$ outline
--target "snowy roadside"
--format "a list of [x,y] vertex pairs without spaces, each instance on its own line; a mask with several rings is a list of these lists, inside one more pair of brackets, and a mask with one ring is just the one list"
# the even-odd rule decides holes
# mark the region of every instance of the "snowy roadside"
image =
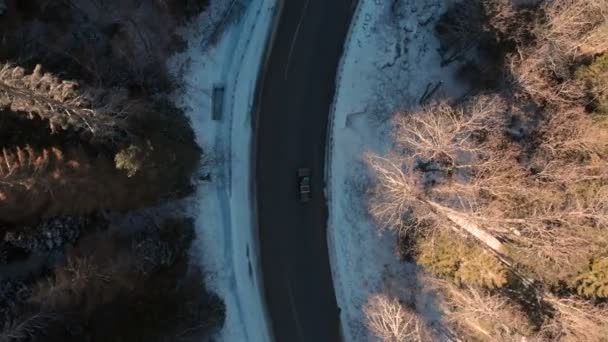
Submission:
[[[439,84],[433,98],[461,96],[467,91],[455,81],[455,64],[442,69],[437,51],[438,43],[434,35],[434,24],[446,5],[443,0],[360,0],[351,27],[337,77],[337,89],[330,117],[326,178],[329,213],[328,240],[334,285],[341,312],[342,330],[346,341],[366,341],[370,339],[363,324],[362,306],[370,294],[396,290],[416,301],[416,306],[427,307],[427,298],[417,289],[414,265],[398,261],[394,251],[395,237],[390,234],[380,234],[365,209],[366,189],[370,177],[361,157],[367,152],[384,153],[390,146],[390,115],[396,111],[417,106],[424,93],[429,93]],[[431,320],[431,309],[427,308]]]
[[[218,293],[226,305],[226,321],[217,339],[221,341],[271,341],[271,334],[266,312],[254,220],[253,196],[250,184],[250,172],[252,137],[252,107],[258,74],[262,66],[266,44],[279,8],[279,0],[212,0],[208,11],[201,15],[194,24],[181,33],[189,45],[187,50],[171,59],[170,66],[176,76],[184,81],[186,88],[175,96],[175,100],[190,118],[199,145],[203,148],[206,159],[202,168],[195,197],[192,201],[191,215],[196,218],[197,240],[193,249],[193,257],[200,259],[207,274],[207,283],[210,289]],[[238,12],[213,44],[207,44],[208,39],[209,23],[220,18],[229,7]],[[215,85],[225,86],[221,120],[212,120],[212,92]]]

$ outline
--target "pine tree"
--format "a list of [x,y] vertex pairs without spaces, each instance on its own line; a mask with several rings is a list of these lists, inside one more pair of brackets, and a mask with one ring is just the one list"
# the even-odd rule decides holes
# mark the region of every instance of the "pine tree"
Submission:
[[574,286],[577,292],[581,295],[592,298],[608,298],[608,257],[604,257],[598,259],[592,260],[588,269],[577,276],[574,281]]
[[128,136],[126,120],[134,102],[128,100],[126,93],[118,89],[107,91],[86,87],[81,87],[78,82],[61,80],[52,74],[43,72],[41,66],[37,65],[31,74],[27,74],[23,68],[7,64],[0,67],[0,107],[7,108],[15,112],[25,113],[30,117],[36,116],[48,121],[52,131],[71,129],[89,133],[94,140],[114,142]]
[[590,95],[592,104],[596,113],[602,115],[608,115],[608,53],[604,53],[604,54],[596,58],[590,65],[579,68],[576,72],[576,78],[585,83]]

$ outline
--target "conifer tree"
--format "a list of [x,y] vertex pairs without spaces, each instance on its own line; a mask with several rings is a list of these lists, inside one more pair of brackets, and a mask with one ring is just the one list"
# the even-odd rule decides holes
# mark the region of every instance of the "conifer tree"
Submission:
[[7,108],[15,112],[24,113],[30,117],[37,116],[42,119],[47,120],[52,131],[71,129],[82,132],[86,132],[94,140],[105,142],[117,142],[123,140],[128,136],[127,119],[134,106],[134,101],[129,101],[124,90],[116,89],[109,91],[87,87],[82,87],[78,82],[62,80],[52,74],[43,72],[41,65],[37,65],[31,74],[27,74],[23,68],[5,63],[0,69],[0,107]]
[[574,281],[574,286],[579,294],[587,297],[596,298],[608,298],[608,257],[592,260],[592,261],[588,269],[577,276]]

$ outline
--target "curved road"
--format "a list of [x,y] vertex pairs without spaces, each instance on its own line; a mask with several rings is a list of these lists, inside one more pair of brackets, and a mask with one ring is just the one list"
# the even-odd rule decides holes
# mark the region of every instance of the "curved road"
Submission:
[[[328,115],[335,88],[335,76],[356,0],[286,0],[267,62],[267,68],[259,88],[256,134],[256,190],[259,233],[266,300],[271,318],[273,332],[276,342],[332,342],[340,340],[340,321],[330,270],[326,238],[327,208],[323,192],[325,145]],[[313,199],[304,205],[298,201],[296,170],[300,167],[311,167],[313,175],[312,179]]]

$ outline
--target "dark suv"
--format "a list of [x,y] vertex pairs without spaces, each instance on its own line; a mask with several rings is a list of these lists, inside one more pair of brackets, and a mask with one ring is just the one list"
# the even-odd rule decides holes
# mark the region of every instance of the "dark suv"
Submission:
[[299,168],[297,174],[298,178],[299,196],[301,202],[307,202],[310,200],[311,192],[311,172],[309,168]]

